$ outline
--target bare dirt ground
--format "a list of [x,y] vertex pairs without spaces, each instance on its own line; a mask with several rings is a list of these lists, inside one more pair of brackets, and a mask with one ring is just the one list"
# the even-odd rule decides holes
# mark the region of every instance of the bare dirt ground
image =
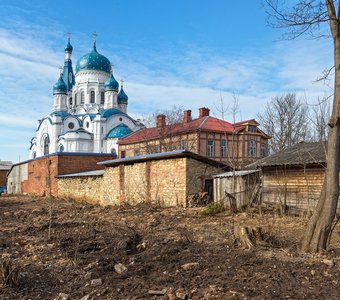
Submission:
[[[202,214],[202,208],[188,209],[175,208],[163,209],[142,205],[135,207],[103,207],[82,203],[55,199],[53,208],[52,237],[48,240],[49,204],[47,199],[27,197],[0,197],[0,252],[9,254],[18,276],[18,284],[13,287],[0,287],[0,299],[186,299],[340,299],[340,225],[335,228],[329,254],[315,256],[299,253],[297,249],[305,228],[306,220],[294,217],[276,217],[270,214],[262,216],[243,213],[233,217],[224,212],[214,216]],[[234,227],[239,225],[260,226],[267,232],[267,241],[259,243],[254,250],[243,249],[234,243]]]

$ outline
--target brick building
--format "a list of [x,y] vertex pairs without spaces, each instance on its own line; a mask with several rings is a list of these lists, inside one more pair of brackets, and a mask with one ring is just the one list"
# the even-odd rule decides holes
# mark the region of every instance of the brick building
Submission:
[[97,164],[98,162],[114,158],[116,157],[112,154],[94,153],[76,153],[59,152],[52,154],[14,164],[8,172],[7,190],[9,194],[32,194],[44,196],[49,194],[50,188],[53,195],[57,194],[58,186],[55,177],[61,174],[65,174],[86,171],[103,169],[104,167]]
[[184,111],[183,121],[180,123],[167,125],[165,115],[157,115],[156,127],[150,128],[144,128],[127,136],[119,141],[119,157],[137,156],[143,154],[162,152],[181,149],[186,149],[200,155],[238,167],[255,161],[268,155],[268,139],[271,138],[259,128],[259,123],[254,119],[244,121],[233,124],[223,120],[210,116],[208,108],[200,108],[198,118],[192,120],[191,110]]
[[7,185],[7,174],[10,169],[11,169],[12,163],[11,161],[0,161],[0,187],[6,187]]

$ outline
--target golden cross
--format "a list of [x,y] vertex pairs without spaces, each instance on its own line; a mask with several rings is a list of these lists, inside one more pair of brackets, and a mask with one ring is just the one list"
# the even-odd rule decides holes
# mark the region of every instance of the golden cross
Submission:
[[93,42],[96,43],[96,41],[97,33],[95,32],[92,33],[93,38]]

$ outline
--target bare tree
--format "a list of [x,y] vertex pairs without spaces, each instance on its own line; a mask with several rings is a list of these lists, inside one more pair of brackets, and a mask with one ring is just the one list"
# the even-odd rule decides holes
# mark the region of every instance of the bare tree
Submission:
[[[194,151],[197,145],[197,139],[194,138],[193,134],[188,133],[184,130],[185,126],[183,122],[184,111],[183,106],[178,106],[174,105],[169,109],[156,111],[150,115],[145,117],[141,120],[147,127],[141,134],[143,142],[136,147],[136,155],[143,154],[149,154],[159,152],[165,152],[174,150],[183,149]],[[156,121],[161,114],[164,118],[164,126],[157,127]],[[151,126],[154,130],[148,130]]]
[[334,60],[334,75],[335,73],[333,102],[329,128],[327,146],[327,166],[323,186],[318,203],[310,220],[302,244],[302,251],[318,252],[322,250],[326,250],[329,242],[332,229],[332,224],[335,217],[338,203],[339,193],[340,125],[340,17],[340,2],[335,0],[298,0],[290,2],[296,4],[286,5],[286,2],[277,0],[264,0],[264,6],[268,16],[268,23],[277,28],[284,28],[287,38],[295,38],[307,33],[313,37],[322,37],[331,35],[333,40]]
[[147,127],[155,127],[156,125],[156,117],[161,114],[165,115],[167,122],[167,124],[174,124],[182,122],[183,118],[183,114],[184,110],[183,106],[179,106],[173,105],[170,109],[160,110],[155,111],[155,112],[150,115],[146,116],[140,120]]
[[328,99],[330,98],[326,97],[322,100],[318,99],[318,103],[314,106],[312,107],[311,111],[310,122],[313,128],[314,136],[314,140],[317,141],[324,142],[327,140],[328,134],[328,125],[330,118],[330,107]]
[[275,153],[301,142],[299,141],[309,140],[311,136],[310,131],[307,112],[309,107],[301,100],[297,98],[295,93],[289,93],[280,96],[276,96],[269,101],[266,106],[263,113],[258,114],[258,118],[264,131],[271,137],[269,143],[270,151]]

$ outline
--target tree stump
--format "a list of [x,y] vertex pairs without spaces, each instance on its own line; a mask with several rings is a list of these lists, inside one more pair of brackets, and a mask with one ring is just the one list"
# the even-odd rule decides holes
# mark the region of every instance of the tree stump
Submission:
[[243,247],[248,249],[249,250],[255,248],[256,244],[256,239],[254,235],[253,230],[248,227],[244,226],[239,226],[234,228],[234,233],[235,241],[238,241]]

